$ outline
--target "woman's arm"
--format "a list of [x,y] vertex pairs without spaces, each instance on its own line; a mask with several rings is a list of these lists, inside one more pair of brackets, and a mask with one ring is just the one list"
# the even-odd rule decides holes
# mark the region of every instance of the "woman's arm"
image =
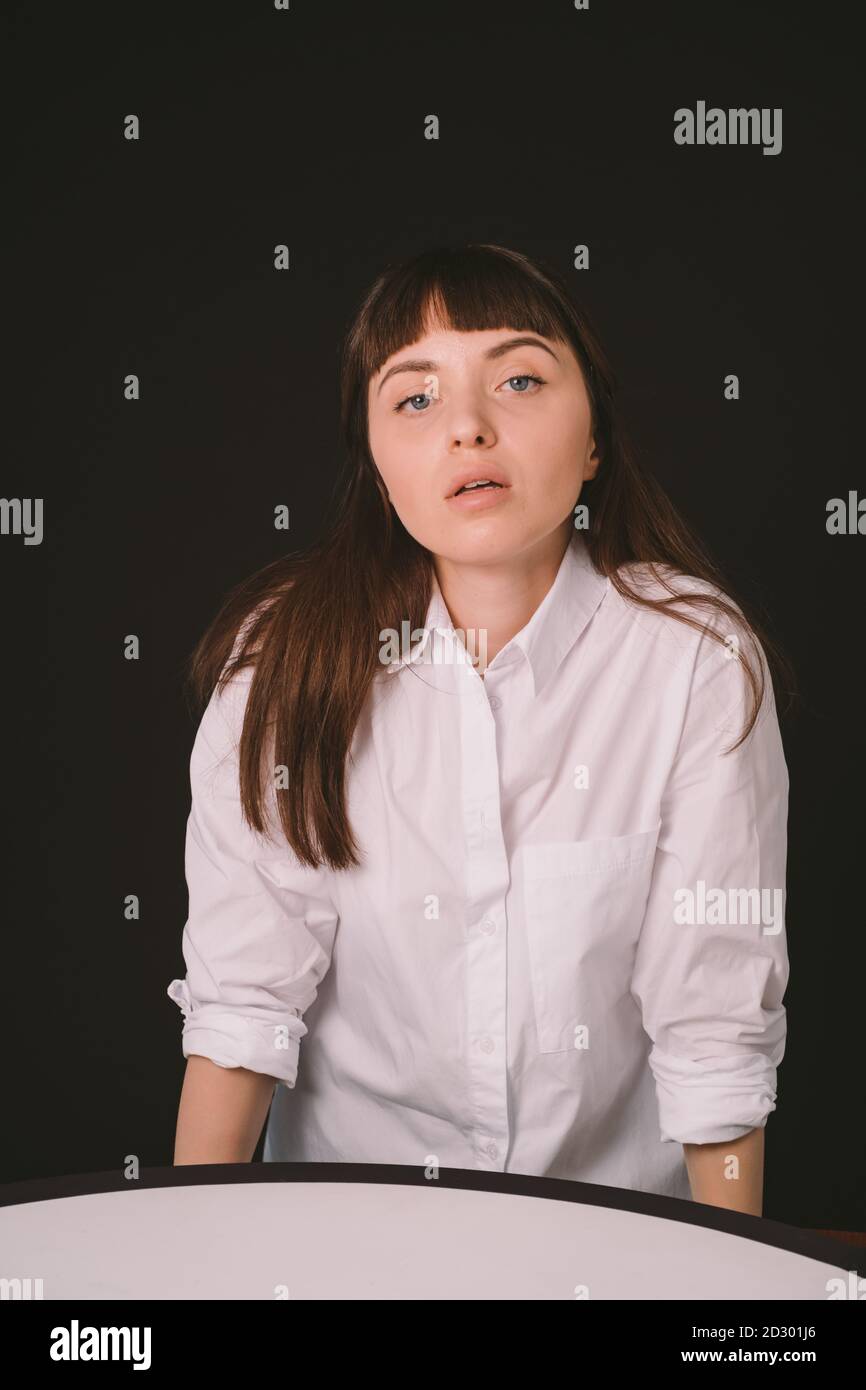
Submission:
[[739,1211],[758,1216],[762,1216],[764,1156],[764,1127],[758,1127],[738,1139],[708,1144],[685,1143],[683,1147],[693,1199],[698,1202]]
[[[329,871],[296,863],[281,834],[274,839],[256,834],[245,821],[239,794],[239,749],[253,672],[249,667],[212,695],[198,728],[190,760],[191,809],[187,824],[185,864],[189,895],[189,910],[182,941],[187,976],[172,980],[166,992],[184,1015],[182,1050],[188,1061],[178,1115],[175,1164],[249,1162],[256,1148],[275,1084],[296,1085],[300,1041],[308,1032],[302,1018],[329,966],[338,917],[329,889]],[[277,823],[274,783],[270,783],[268,817],[272,830]]]
[[174,1159],[174,1165],[235,1163],[250,1162],[260,1136],[276,1083],[273,1077],[239,1067],[223,1068],[204,1056],[189,1055],[179,1106]]

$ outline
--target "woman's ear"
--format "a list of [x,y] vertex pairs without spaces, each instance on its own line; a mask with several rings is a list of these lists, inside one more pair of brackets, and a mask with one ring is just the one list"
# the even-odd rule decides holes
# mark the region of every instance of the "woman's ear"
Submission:
[[590,442],[590,454],[584,464],[584,481],[595,477],[601,462],[600,455],[593,438]]

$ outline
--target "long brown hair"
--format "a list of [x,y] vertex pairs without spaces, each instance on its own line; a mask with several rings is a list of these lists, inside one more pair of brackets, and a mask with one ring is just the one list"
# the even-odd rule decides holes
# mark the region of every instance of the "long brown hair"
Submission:
[[[379,633],[408,619],[411,631],[424,625],[432,592],[433,556],[409,534],[394,511],[368,445],[367,388],[371,378],[391,355],[422,337],[432,321],[459,331],[506,329],[531,332],[571,344],[583,369],[600,463],[596,477],[584,484],[579,501],[588,505],[590,524],[583,534],[593,565],[629,601],[662,611],[724,643],[725,637],[686,609],[695,604],[725,617],[729,626],[761,644],[778,695],[793,679],[789,662],[744,602],[732,603],[724,577],[653,476],[642,467],[626,435],[616,397],[616,378],[586,312],[574,303],[563,279],[550,267],[505,247],[477,243],[433,249],[385,269],[366,294],[344,338],[341,367],[341,416],[346,452],[321,538],[305,550],[281,556],[232,589],[188,661],[188,679],[199,709],[243,667],[254,665],[239,748],[239,792],[245,820],[258,833],[268,833],[265,779],[273,786],[275,766],[285,767],[290,794],[277,798],[284,837],[302,864],[342,869],[361,862],[346,810],[346,769],[352,738],[374,676],[382,671]],[[760,648],[754,645],[739,658],[750,690],[750,713],[736,746],[749,734],[763,701],[765,680]],[[620,571],[634,562],[645,562],[668,596],[649,598]],[[685,595],[675,576],[703,579],[714,591]]]

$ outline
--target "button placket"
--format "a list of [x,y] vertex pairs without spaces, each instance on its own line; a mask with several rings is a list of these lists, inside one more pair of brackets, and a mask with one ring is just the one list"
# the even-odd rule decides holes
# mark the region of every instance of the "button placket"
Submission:
[[474,683],[475,699],[460,701],[461,754],[464,793],[463,806],[466,858],[466,896],[470,927],[467,939],[467,1064],[474,1115],[474,1137],[480,1167],[498,1159],[501,1166],[509,1144],[506,1057],[507,982],[505,936],[498,928],[504,922],[505,896],[510,878],[500,822],[500,794],[496,724],[482,704],[489,704],[483,684],[471,670],[466,677]]

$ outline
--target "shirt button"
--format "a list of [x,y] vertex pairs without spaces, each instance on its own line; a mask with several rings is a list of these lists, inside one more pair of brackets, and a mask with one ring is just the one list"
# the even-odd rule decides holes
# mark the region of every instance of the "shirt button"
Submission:
[[496,929],[496,923],[490,918],[488,917],[483,919],[480,925],[480,929],[484,934],[489,935],[493,933]]
[[493,1039],[487,1036],[480,1040],[479,1044],[481,1048],[485,1053],[489,1053],[493,1051],[495,1045]]
[[500,708],[502,702],[500,698],[496,696],[492,696],[489,701],[491,708],[496,709]]
[[497,1145],[491,1142],[486,1147],[486,1152],[491,1159],[496,1159],[498,1152]]

